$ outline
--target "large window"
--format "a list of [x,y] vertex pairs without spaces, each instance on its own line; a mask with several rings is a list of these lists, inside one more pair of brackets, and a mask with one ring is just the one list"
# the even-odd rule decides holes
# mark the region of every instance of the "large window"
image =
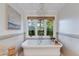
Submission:
[[40,19],[42,20],[38,19],[29,19],[27,20],[28,24],[28,28],[27,26],[28,30],[27,33],[28,31],[28,36],[53,36],[53,19],[49,19],[51,18],[47,19]]
[[38,20],[37,25],[37,32],[39,36],[44,36],[44,31],[45,33],[44,28],[44,20]]
[[35,25],[36,25],[34,21],[35,20],[28,20],[28,30],[29,28],[28,32],[30,36],[34,36],[35,34]]
[[49,19],[48,21],[47,19],[47,35],[48,35],[52,36],[53,34],[53,20]]

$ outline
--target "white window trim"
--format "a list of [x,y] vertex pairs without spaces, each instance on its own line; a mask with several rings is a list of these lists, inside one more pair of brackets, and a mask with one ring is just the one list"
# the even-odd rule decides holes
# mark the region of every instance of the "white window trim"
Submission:
[[[26,28],[27,26],[27,31],[26,36],[29,37],[38,37],[40,36],[36,34],[38,34],[37,31],[37,26],[35,26],[35,36],[29,36],[29,32],[28,23],[28,19],[27,21],[27,25]],[[48,38],[51,36],[46,35],[47,33],[47,26],[44,26],[44,32],[45,30],[44,34],[45,35],[41,37]],[[45,20],[44,25],[46,25],[47,20]],[[37,21],[34,22],[37,23]],[[52,25],[53,25],[53,24],[52,23]],[[53,32],[53,34],[54,34],[54,33]]]

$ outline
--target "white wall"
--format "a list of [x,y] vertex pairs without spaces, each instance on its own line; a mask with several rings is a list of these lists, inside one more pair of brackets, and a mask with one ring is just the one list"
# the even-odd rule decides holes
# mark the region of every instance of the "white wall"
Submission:
[[[55,16],[54,27],[54,35],[52,36],[56,37],[56,33],[58,30],[57,31],[58,26],[57,17],[57,12],[53,10],[44,11],[47,12],[43,15],[40,15],[43,16]],[[27,21],[27,16],[40,16],[38,13],[37,14],[37,10],[29,11],[31,10],[29,10],[26,15],[25,17],[26,23]],[[27,29],[28,28],[24,29],[27,30]],[[26,24],[26,26],[27,26],[27,25]]]
[[[7,27],[6,23],[7,25],[6,21],[7,23],[7,18],[6,11],[7,13],[6,8],[6,4],[0,4],[0,35],[14,34],[21,33],[23,32],[23,26],[24,25],[26,24],[23,24],[23,21],[25,22],[24,18],[25,20],[27,16],[37,16],[39,15],[35,12],[37,11],[32,11],[26,13],[28,14],[24,16],[26,17],[22,16],[21,15],[22,20],[20,21],[22,21],[21,26],[22,24],[21,29],[22,30],[7,30],[6,25]],[[11,38],[3,40],[0,40],[0,44],[3,45],[7,46],[8,47],[15,46],[16,44],[16,48],[18,44],[20,47],[21,42],[22,44],[23,38],[23,34],[22,36],[18,36]],[[55,17],[55,21],[54,24],[55,22],[54,29],[54,37],[56,37],[57,25],[57,12],[50,10],[46,13],[45,17],[46,16],[55,16],[56,18]],[[25,28],[25,25],[24,27]],[[25,30],[27,29],[24,29]],[[21,39],[22,39],[22,40],[21,41]]]
[[[10,34],[8,35],[13,34],[23,33],[23,16],[21,16],[21,29],[19,30],[8,30],[7,27],[8,26],[7,23],[8,22],[7,20],[7,16],[6,12],[7,14],[6,8],[6,4],[0,4],[0,36],[4,36]],[[21,44],[23,41],[24,40],[23,35],[18,35],[20,36],[11,37],[13,38],[4,39],[0,40],[0,47],[3,46],[5,47],[3,48],[8,48],[12,46],[15,46],[16,48],[16,49],[21,46]]]
[[[6,12],[7,14],[6,8],[6,4],[0,4],[0,35],[3,35],[16,33],[22,33],[23,31],[23,26],[21,26],[21,30],[8,30],[7,27],[8,26],[7,23],[8,22],[7,20],[7,16]],[[23,22],[20,23],[22,24]],[[22,21],[24,20],[20,20]]]
[[[58,15],[60,16],[58,16],[59,20],[59,32],[62,33],[73,35],[74,34],[75,35],[79,35],[79,4],[66,4],[62,10],[60,11]],[[79,43],[79,39],[73,38],[67,36],[61,35],[59,35],[59,39],[63,44],[64,45],[62,49],[63,54],[66,55],[79,55],[79,45],[78,47]]]

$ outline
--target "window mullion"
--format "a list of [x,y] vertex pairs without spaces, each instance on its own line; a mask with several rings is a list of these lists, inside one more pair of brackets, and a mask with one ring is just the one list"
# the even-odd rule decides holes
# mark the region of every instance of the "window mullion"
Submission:
[[46,35],[47,33],[47,28],[46,24],[46,20],[45,18],[44,25],[44,36],[48,36]]
[[37,20],[35,20],[35,25],[36,23],[35,30],[35,36],[39,36],[37,34]]
[[28,19],[27,21],[27,26],[26,24],[27,30],[27,36],[29,36],[29,30]]

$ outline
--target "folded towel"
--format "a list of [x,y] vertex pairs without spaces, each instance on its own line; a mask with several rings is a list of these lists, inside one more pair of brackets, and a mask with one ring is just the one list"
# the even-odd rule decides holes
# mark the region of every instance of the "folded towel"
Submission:
[[0,56],[4,55],[3,54],[3,52],[1,48],[0,50]]

